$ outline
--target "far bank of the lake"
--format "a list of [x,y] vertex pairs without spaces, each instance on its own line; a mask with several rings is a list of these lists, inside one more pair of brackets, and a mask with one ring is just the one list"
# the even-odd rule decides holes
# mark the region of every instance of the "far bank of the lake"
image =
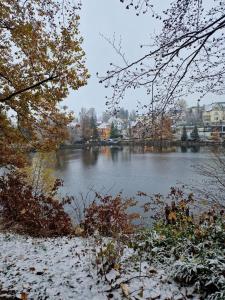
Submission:
[[204,142],[203,140],[197,141],[187,140],[189,141],[171,140],[135,140],[129,139],[131,140],[120,140],[115,142],[108,140],[110,141],[93,141],[81,142],[73,144],[64,144],[60,146],[60,149],[85,149],[87,148],[99,146],[99,147],[104,146],[137,146],[151,146],[160,148],[177,147],[205,147],[203,146],[210,147],[223,147],[225,146],[225,142],[223,141],[205,140]]

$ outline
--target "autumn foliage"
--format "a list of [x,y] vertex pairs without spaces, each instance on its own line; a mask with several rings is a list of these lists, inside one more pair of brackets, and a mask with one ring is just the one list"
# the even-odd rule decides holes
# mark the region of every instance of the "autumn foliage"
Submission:
[[0,47],[1,51],[0,62],[0,166],[15,165],[19,167],[24,164],[26,157],[26,152],[35,149],[42,151],[48,151],[54,149],[67,138],[66,126],[72,120],[72,114],[59,108],[59,103],[68,96],[70,90],[76,90],[80,87],[85,85],[89,76],[85,64],[85,54],[81,46],[82,42],[78,27],[79,23],[78,11],[80,7],[79,1],[70,1],[52,0],[44,1],[34,0],[30,1],[14,0],[1,0],[0,9]]
[[132,199],[122,199],[121,193],[114,197],[112,196],[101,196],[100,194],[96,194],[96,200],[86,209],[83,224],[86,234],[92,234],[96,231],[105,236],[114,236],[121,233],[132,233],[134,230],[134,226],[132,222],[140,216],[136,213],[129,213],[128,210],[131,207],[136,205],[136,201]]
[[54,236],[71,234],[72,228],[72,224],[69,216],[65,212],[63,206],[67,199],[63,199],[60,203],[57,199],[56,194],[58,189],[62,184],[60,180],[56,180],[54,185],[48,195],[41,193],[35,193],[31,185],[27,184],[26,175],[13,171],[6,175],[0,177],[0,214],[2,223],[5,229],[11,229],[16,232],[36,236]]

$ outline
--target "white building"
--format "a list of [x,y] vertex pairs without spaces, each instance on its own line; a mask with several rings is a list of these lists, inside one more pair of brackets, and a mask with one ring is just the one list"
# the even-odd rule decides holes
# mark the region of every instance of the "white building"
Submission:
[[204,124],[221,125],[219,124],[225,123],[225,102],[217,102],[209,105],[205,105],[204,110],[202,116]]

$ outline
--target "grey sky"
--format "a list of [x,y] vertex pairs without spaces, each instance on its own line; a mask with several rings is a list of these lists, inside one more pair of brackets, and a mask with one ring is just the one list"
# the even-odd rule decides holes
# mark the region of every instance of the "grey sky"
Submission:
[[[87,86],[81,88],[77,91],[72,91],[69,96],[64,102],[70,109],[74,110],[77,115],[82,107],[94,107],[99,115],[105,109],[106,95],[110,95],[110,90],[104,88],[104,86],[98,83],[96,76],[96,71],[103,75],[107,71],[110,62],[118,62],[118,57],[113,48],[99,35],[101,33],[108,37],[112,38],[115,32],[117,38],[122,37],[122,42],[123,48],[130,60],[140,57],[146,50],[139,47],[140,44],[145,44],[149,42],[150,34],[160,29],[160,22],[153,18],[148,14],[137,17],[134,10],[126,10],[124,5],[121,4],[119,0],[83,0],[83,5],[81,13],[80,26],[81,33],[84,38],[83,47],[86,53],[87,61],[87,66],[91,75]],[[145,94],[141,92],[138,94],[131,90],[124,100],[121,105],[130,110],[135,109],[138,100],[147,100]],[[215,95],[208,95],[202,103],[210,103],[213,101],[219,101],[224,100],[220,97]],[[192,96],[186,99],[189,105],[195,105],[197,101]],[[160,9],[168,7],[168,0],[162,1]]]

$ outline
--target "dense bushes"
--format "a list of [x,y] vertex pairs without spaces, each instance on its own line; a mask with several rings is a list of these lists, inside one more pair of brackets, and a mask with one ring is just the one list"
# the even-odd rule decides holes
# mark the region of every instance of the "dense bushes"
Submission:
[[89,207],[86,208],[82,225],[84,229],[87,234],[93,234],[97,230],[101,235],[108,236],[113,236],[118,234],[127,233],[132,233],[134,230],[134,226],[132,223],[132,221],[140,216],[136,213],[129,213],[128,210],[129,207],[136,205],[136,202],[131,199],[123,200],[121,194],[119,194],[115,197],[111,196],[101,196],[100,194],[96,194],[96,200],[91,203]]
[[[191,287],[193,292],[202,295],[203,299],[212,300],[220,300],[225,299],[225,230],[224,211],[216,208],[205,212],[200,215],[192,215],[196,210],[191,210],[191,206],[195,206],[195,201],[192,194],[186,195],[179,189],[172,188],[166,199],[157,194],[153,202],[153,209],[157,204],[159,211],[153,211],[156,216],[154,225],[151,229],[141,228],[137,230],[132,221],[140,216],[135,213],[130,213],[129,208],[138,204],[132,199],[123,199],[121,194],[114,196],[102,196],[96,193],[95,198],[84,210],[83,219],[80,224],[83,234],[92,235],[97,231],[100,235],[95,235],[99,251],[96,254],[96,264],[99,274],[105,275],[112,269],[118,271],[121,266],[121,257],[124,247],[131,247],[134,252],[135,260],[140,266],[142,261],[146,261],[151,265],[165,269],[173,280],[177,282],[180,286]],[[59,202],[56,197],[58,189],[62,183],[58,179],[48,194],[38,193],[29,185],[25,175],[14,171],[0,178],[0,207],[1,216],[4,226],[20,233],[24,233],[36,236],[53,236],[69,234],[73,232],[71,220],[64,210],[64,204],[70,204],[75,198],[69,197]],[[101,246],[102,236],[110,236],[108,244]],[[151,211],[152,206],[148,202],[144,207],[145,212]]]
[[225,299],[225,251],[224,247],[225,241],[225,226],[221,219],[216,221],[217,222],[211,224],[206,221],[205,223],[198,226],[196,224],[194,235],[184,239],[181,238],[177,240],[175,245],[178,250],[178,258],[172,266],[171,273],[174,279],[182,285],[191,284],[194,286],[194,290],[203,294],[205,299]]
[[225,299],[225,228],[224,211],[211,209],[199,215],[190,216],[188,204],[194,204],[193,196],[185,198],[183,192],[172,188],[169,198],[173,202],[165,205],[164,217],[157,221],[152,229],[142,231],[136,235],[131,245],[135,250],[138,257],[142,257],[151,263],[166,269],[172,278],[182,286],[191,286],[193,293],[198,293],[202,295],[203,299],[212,300],[220,300]]
[[0,210],[2,225],[7,229],[12,229],[17,232],[38,236],[48,236],[65,235],[71,233],[72,229],[72,224],[69,216],[65,212],[63,206],[68,199],[64,199],[61,203],[57,200],[56,196],[58,189],[62,184],[60,180],[56,180],[54,185],[47,195],[43,193],[36,193],[31,185],[27,183],[26,175],[13,171],[5,175],[0,177]]
[[[36,188],[30,184],[26,174],[13,170],[6,175],[0,177],[0,214],[1,222],[5,229],[12,229],[17,232],[37,236],[49,236],[64,235],[72,233],[76,233],[79,228],[79,234],[91,235],[96,231],[105,236],[114,236],[118,234],[134,232],[135,225],[131,222],[140,216],[135,213],[129,213],[127,209],[136,204],[132,199],[123,199],[120,193],[116,197],[109,196],[102,196],[96,192],[93,202],[83,208],[83,217],[80,216],[80,222],[74,230],[70,216],[64,210],[64,205],[67,204],[73,206],[74,202],[81,200],[70,197],[63,198],[60,202],[57,198],[57,193],[59,188],[62,184],[61,180],[56,179],[54,185],[50,187],[48,193]],[[79,209],[81,210],[81,203],[76,203]]]
[[177,282],[180,286],[187,287],[191,287],[192,293],[196,293],[202,295],[202,299],[213,300],[221,300],[225,299],[225,248],[224,250],[225,236],[224,232],[225,228],[223,223],[219,222],[215,224],[206,226],[201,225],[200,230],[204,230],[208,232],[208,234],[201,238],[196,236],[182,237],[177,238],[175,234],[168,234],[167,225],[162,225],[161,231],[153,230],[141,234],[141,236],[137,237],[134,244],[132,246],[136,251],[138,257],[142,257],[142,260],[146,260],[152,265],[162,268],[167,271],[171,278]]
[[[98,196],[96,200],[85,210],[85,213],[83,225],[86,232],[92,234],[96,229],[100,234],[100,238],[97,234],[97,243],[99,250],[96,255],[96,265],[99,272],[107,279],[107,274],[112,271],[116,274],[125,272],[124,268],[128,265],[132,265],[134,270],[138,271],[141,279],[142,270],[142,266],[147,264],[155,270],[162,269],[166,271],[169,281],[175,281],[180,287],[184,287],[185,293],[190,296],[198,295],[201,299],[214,300],[220,300],[225,299],[225,228],[224,211],[218,207],[212,208],[200,214],[196,207],[198,207],[193,194],[185,194],[182,190],[172,187],[169,194],[165,199],[161,194],[149,199],[153,201],[146,203],[143,207],[145,212],[151,214],[155,222],[152,228],[140,227],[136,228],[132,226],[132,221],[133,215],[129,216],[127,208],[136,203],[130,200],[123,200],[120,195],[113,197],[109,196],[105,197]],[[122,258],[125,247],[131,248],[132,256],[124,263]],[[111,236],[108,243],[102,243],[102,235]],[[139,196],[147,197],[146,194],[139,192]],[[129,235],[125,233],[134,233]]]

